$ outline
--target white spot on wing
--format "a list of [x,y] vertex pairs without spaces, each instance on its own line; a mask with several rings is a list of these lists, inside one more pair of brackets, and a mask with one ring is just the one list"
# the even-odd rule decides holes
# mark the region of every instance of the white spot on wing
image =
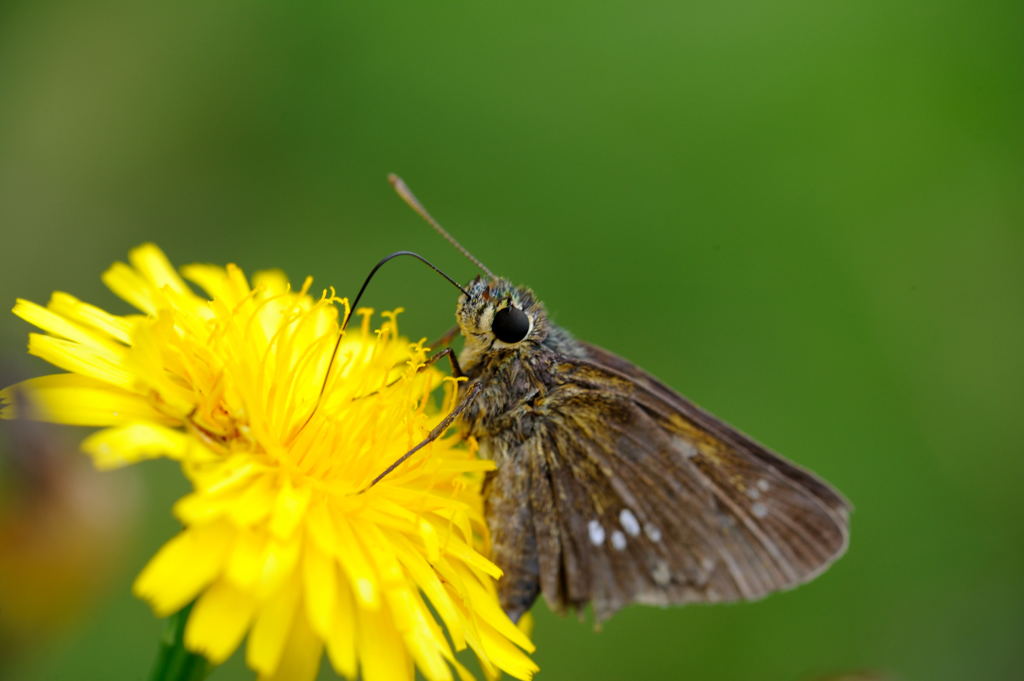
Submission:
[[622,527],[626,532],[628,534],[632,536],[638,536],[641,530],[639,522],[633,513],[628,509],[623,509],[619,515],[619,520]]
[[611,534],[611,545],[617,550],[621,551],[626,548],[627,542],[625,535],[620,530],[614,530]]
[[745,490],[748,497],[755,500],[759,498],[761,494],[760,490],[756,487],[749,487]]
[[656,584],[663,586],[667,585],[671,580],[671,572],[667,562],[663,560],[659,560],[653,569],[651,575]]
[[662,539],[662,534],[659,528],[651,523],[647,523],[644,527],[644,531],[648,538],[653,542],[658,542]]
[[605,537],[605,530],[597,520],[591,520],[588,524],[588,532],[591,543],[596,546],[599,546],[603,544]]
[[751,506],[751,510],[754,515],[759,518],[763,518],[767,515],[768,511],[767,507],[761,502],[757,502]]
[[673,438],[674,443],[680,452],[685,458],[690,459],[698,455],[700,453],[695,446],[690,441],[677,436]]
[[770,487],[768,481],[764,479],[759,479],[757,482],[757,487],[763,492],[767,492]]

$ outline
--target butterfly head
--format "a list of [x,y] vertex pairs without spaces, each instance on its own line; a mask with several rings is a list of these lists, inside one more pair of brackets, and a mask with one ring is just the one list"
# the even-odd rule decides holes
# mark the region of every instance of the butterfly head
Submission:
[[514,286],[506,279],[477,277],[465,287],[465,293],[459,297],[456,313],[457,322],[466,341],[466,348],[463,354],[475,360],[485,352],[506,348],[514,348],[543,341],[547,337],[548,325],[543,306],[529,289]]

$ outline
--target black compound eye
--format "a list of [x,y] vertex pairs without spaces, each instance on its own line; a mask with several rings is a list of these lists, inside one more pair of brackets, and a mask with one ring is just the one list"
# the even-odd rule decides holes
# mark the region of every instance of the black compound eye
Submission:
[[522,310],[509,306],[498,311],[493,318],[491,329],[497,339],[507,343],[516,343],[522,340],[528,335],[530,328],[530,319]]

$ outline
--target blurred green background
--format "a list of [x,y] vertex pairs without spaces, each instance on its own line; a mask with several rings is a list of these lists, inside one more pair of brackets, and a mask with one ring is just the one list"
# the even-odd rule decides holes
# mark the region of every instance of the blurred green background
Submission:
[[[582,337],[626,355],[729,421],[833,482],[856,504],[850,553],[807,587],[750,605],[625,610],[596,634],[588,623],[554,617],[538,606],[535,636],[542,679],[657,679],[797,681],[866,668],[910,681],[1018,678],[1024,661],[1024,447],[1020,446],[1024,384],[1024,191],[1024,5],[1018,1],[698,2],[341,2],[6,2],[0,5],[0,298],[7,308],[18,295],[42,302],[57,288],[118,311],[128,310],[99,284],[99,272],[142,241],[157,241],[176,263],[236,261],[248,271],[274,266],[351,294],[378,257],[397,249],[418,250],[462,280],[474,269],[395,198],[384,179],[389,170],[401,173],[434,214],[492,269],[535,288],[559,322]],[[73,624],[22,653],[11,679],[141,679],[149,667],[162,626],[130,592],[131,578],[176,527],[168,508],[185,485],[173,464],[153,463],[108,478],[134,505],[116,562]],[[365,299],[376,307],[405,306],[404,332],[433,338],[452,323],[454,297],[448,285],[411,261],[388,266]],[[46,371],[23,353],[28,326],[9,315],[0,318],[0,348],[9,380]],[[238,657],[211,678],[251,679]],[[83,431],[53,430],[73,450]]]

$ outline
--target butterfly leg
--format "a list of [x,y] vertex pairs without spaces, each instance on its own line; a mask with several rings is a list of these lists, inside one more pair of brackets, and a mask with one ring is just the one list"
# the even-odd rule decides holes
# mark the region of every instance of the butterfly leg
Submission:
[[429,432],[426,438],[400,457],[374,478],[360,493],[365,492],[379,482],[419,450],[442,435],[454,421],[462,413],[479,391],[482,385],[478,382],[472,384],[461,401],[457,404],[451,412]]
[[464,376],[454,351],[451,347],[447,347],[442,350],[429,357],[424,364],[419,370],[421,371],[427,367],[433,364],[437,361],[446,356],[449,360],[453,375],[453,377],[458,378]]
[[427,347],[433,349],[431,348],[445,347],[449,346],[454,339],[460,332],[460,326],[455,325],[447,331],[439,338],[435,341],[428,344]]

